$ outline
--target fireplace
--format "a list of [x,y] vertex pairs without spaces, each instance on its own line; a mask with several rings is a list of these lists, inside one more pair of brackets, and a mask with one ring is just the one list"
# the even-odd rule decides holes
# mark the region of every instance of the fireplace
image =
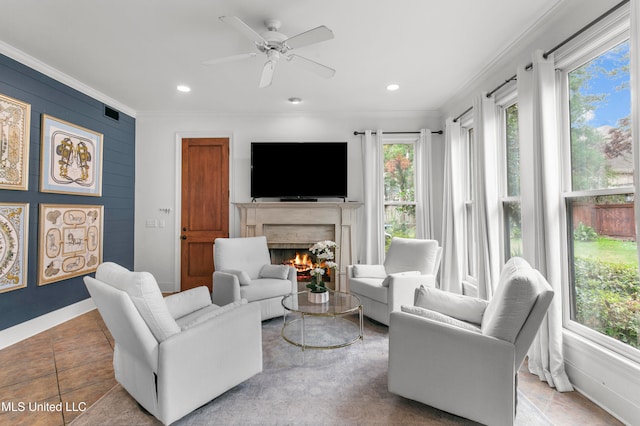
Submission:
[[[240,215],[240,237],[266,236],[272,263],[279,264],[286,262],[295,257],[296,251],[300,254],[309,254],[308,249],[318,241],[329,240],[336,241],[335,260],[339,268],[332,275],[328,287],[341,291],[348,291],[346,280],[346,266],[355,263],[355,243],[356,211],[363,204],[356,202],[254,202],[250,203],[237,203]],[[302,282],[310,278],[299,273],[298,280]]]
[[[281,264],[295,267],[297,271],[297,278],[298,282],[308,283],[311,279],[310,272],[314,263],[316,262],[315,255],[306,248],[272,248],[269,250],[272,264]],[[330,274],[323,277],[323,281],[330,283],[334,282],[332,275]]]

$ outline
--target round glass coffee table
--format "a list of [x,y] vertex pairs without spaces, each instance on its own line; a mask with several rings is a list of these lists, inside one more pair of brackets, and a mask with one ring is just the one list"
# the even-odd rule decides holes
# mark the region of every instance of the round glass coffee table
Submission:
[[308,300],[308,291],[290,294],[284,297],[281,302],[285,310],[283,327],[281,333],[283,339],[289,343],[305,349],[333,349],[348,346],[363,338],[363,306],[358,297],[351,294],[329,290],[329,300],[324,303],[313,303]]

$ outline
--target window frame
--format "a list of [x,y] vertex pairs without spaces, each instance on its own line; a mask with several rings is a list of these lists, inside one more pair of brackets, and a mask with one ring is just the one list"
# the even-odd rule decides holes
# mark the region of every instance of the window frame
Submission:
[[[386,198],[384,187],[382,196],[383,200],[383,220],[386,216],[386,206],[413,206],[415,211],[417,207],[416,197],[417,187],[416,158],[415,157],[418,141],[418,137],[391,137],[389,138],[385,137],[382,142],[383,146],[382,148],[383,154],[383,168],[382,173],[384,182],[384,145],[391,145],[404,144],[413,146],[414,159],[413,160],[413,186],[414,192],[413,201],[388,201]],[[383,233],[383,235],[385,246],[387,245],[386,236],[386,229]]]
[[[563,307],[563,326],[568,330],[600,346],[636,362],[640,362],[640,350],[590,328],[571,319],[573,299],[573,257],[572,248],[573,234],[569,214],[569,204],[572,200],[582,197],[632,194],[636,198],[634,185],[621,187],[590,190],[572,190],[571,124],[570,114],[568,78],[570,73],[581,66],[605,53],[621,43],[629,39],[630,35],[629,27],[618,23],[595,37],[583,41],[581,47],[556,58],[556,68],[560,70],[559,80],[561,121],[562,153],[562,211],[560,222],[563,238],[562,244],[563,256],[567,261],[562,263],[563,273],[562,301]],[[634,175],[640,172],[634,169]],[[634,202],[634,209],[638,207]]]
[[521,195],[513,196],[508,195],[508,179],[507,138],[506,126],[507,122],[506,115],[509,108],[518,103],[517,89],[514,85],[509,88],[505,89],[496,96],[496,107],[498,111],[498,139],[500,143],[498,148],[500,173],[499,189],[501,195],[499,199],[501,213],[500,216],[500,231],[501,235],[500,242],[500,253],[503,266],[508,260],[511,257],[507,250],[509,246],[508,242],[510,237],[510,232],[507,228],[507,205],[516,203],[522,205],[521,199]]
[[[464,187],[463,214],[464,218],[463,225],[463,251],[464,255],[463,264],[463,282],[472,287],[476,293],[478,285],[477,268],[477,241],[475,225],[476,221],[475,182],[475,173],[473,160],[476,156],[475,129],[473,121],[473,117],[471,113],[466,113],[460,120],[460,124],[464,134],[463,168],[464,172]],[[467,294],[466,288],[464,293]]]

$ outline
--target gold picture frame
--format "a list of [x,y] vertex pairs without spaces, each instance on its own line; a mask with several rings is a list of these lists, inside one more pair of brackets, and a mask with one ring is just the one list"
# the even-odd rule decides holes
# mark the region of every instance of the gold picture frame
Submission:
[[30,128],[31,105],[0,93],[0,189],[21,190],[28,191]]
[[40,192],[45,192],[93,196],[101,196],[102,184],[103,135],[93,131],[43,113],[42,118]]
[[28,252],[29,203],[0,203],[0,204],[0,293],[2,293],[26,287],[27,286]]
[[38,243],[39,249],[38,282],[39,286],[94,272],[102,261],[103,239],[103,221],[104,205],[82,205],[40,204],[39,217],[39,236]]

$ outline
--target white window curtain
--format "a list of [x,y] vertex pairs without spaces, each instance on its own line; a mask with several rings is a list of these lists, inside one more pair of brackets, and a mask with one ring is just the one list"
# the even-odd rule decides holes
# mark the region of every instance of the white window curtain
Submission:
[[498,195],[498,149],[496,111],[494,98],[482,93],[473,103],[476,154],[474,159],[475,163],[475,183],[474,196],[476,211],[475,219],[477,236],[478,297],[489,301],[493,294],[493,286],[497,285],[501,261],[500,260],[499,240],[500,230],[499,226],[500,214]]
[[419,138],[416,145],[415,156],[416,186],[415,191],[416,213],[416,238],[432,239],[434,234],[432,207],[432,194],[433,196],[431,174],[432,166],[431,162],[432,142],[432,137],[430,129],[421,129]]
[[442,240],[441,244],[443,248],[440,287],[444,290],[459,294],[463,293],[462,283],[463,273],[463,233],[464,207],[462,197],[464,189],[464,184],[459,166],[463,151],[463,141],[461,125],[450,118],[446,120],[444,139],[445,139],[444,175]]
[[381,264],[384,259],[384,242],[383,235],[384,223],[383,152],[382,148],[383,130],[377,130],[375,136],[371,130],[365,130],[362,140],[364,206],[363,217],[364,221],[363,248],[363,264]]
[[560,220],[562,213],[559,159],[561,152],[557,115],[556,73],[552,54],[546,60],[541,50],[534,52],[533,71],[526,71],[525,66],[519,66],[517,73],[520,146],[521,157],[527,161],[521,161],[521,185],[523,257],[546,277],[555,292],[549,311],[529,351],[528,369],[551,386],[562,392],[574,390],[565,372],[562,342],[561,253],[561,236]]

